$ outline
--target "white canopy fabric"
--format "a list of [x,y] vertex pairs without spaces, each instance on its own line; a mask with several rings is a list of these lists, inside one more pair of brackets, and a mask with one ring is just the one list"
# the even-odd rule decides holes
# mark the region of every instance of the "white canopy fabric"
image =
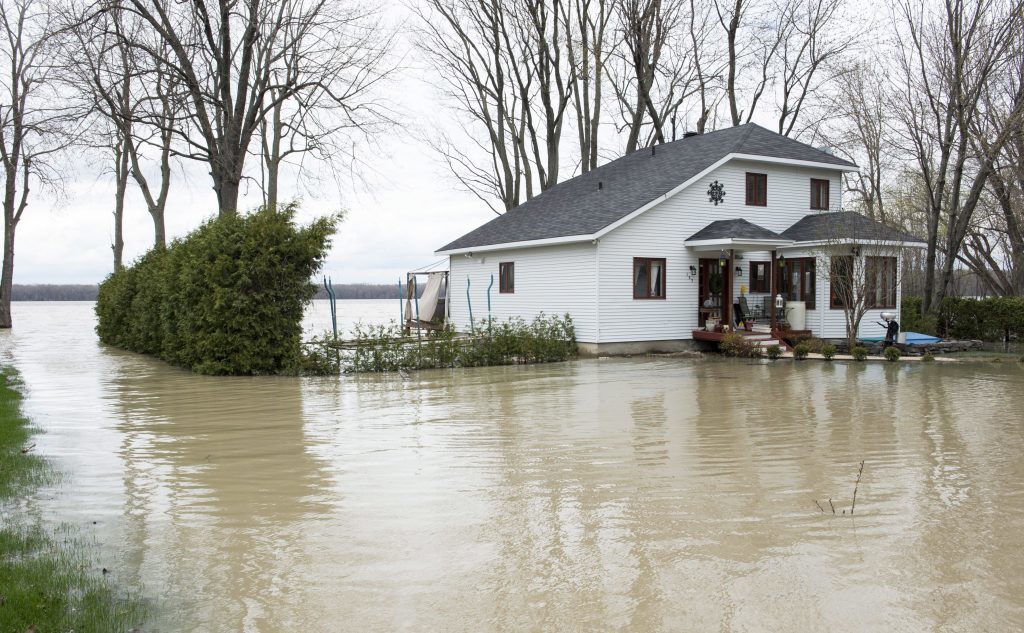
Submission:
[[[422,322],[429,322],[434,320],[438,305],[439,298],[445,275],[444,271],[439,272],[431,272],[428,276],[427,284],[419,301],[419,320]],[[412,300],[408,300],[406,306],[405,314],[407,321],[415,318]]]

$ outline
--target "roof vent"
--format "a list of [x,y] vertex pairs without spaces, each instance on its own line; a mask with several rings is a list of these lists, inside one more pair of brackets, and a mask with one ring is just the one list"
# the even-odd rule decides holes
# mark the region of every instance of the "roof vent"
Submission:
[[688,131],[684,133],[683,138],[689,138],[700,135],[701,133],[702,132],[694,131]]
[[599,190],[603,189],[603,182],[601,181],[600,180],[598,184],[598,188]]
[[824,146],[820,146],[816,148],[818,150],[826,154],[833,156],[835,155],[834,149],[831,146],[825,145]]

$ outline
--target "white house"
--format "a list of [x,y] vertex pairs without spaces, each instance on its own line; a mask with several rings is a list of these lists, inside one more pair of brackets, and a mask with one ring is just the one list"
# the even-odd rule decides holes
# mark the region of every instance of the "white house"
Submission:
[[459,330],[470,330],[470,309],[476,319],[487,316],[488,293],[494,319],[570,313],[582,351],[594,353],[686,349],[718,320],[735,324],[740,294],[756,323],[772,321],[775,295],[783,295],[787,305],[773,316],[786,315],[793,329],[808,330],[821,338],[840,339],[846,336],[844,312],[830,282],[831,257],[860,258],[858,270],[868,270],[873,278],[871,308],[860,325],[863,336],[883,333],[875,323],[882,311],[899,312],[898,247],[921,246],[920,240],[853,213],[841,212],[841,173],[858,169],[846,160],[750,123],[705,134],[691,134],[680,140],[640,150],[561,183],[437,250],[449,258],[450,282],[449,317]]

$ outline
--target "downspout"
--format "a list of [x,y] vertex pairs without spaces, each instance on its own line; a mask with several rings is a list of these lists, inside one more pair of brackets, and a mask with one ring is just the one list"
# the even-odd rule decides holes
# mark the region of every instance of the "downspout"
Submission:
[[601,269],[600,265],[601,261],[600,253],[601,243],[601,239],[595,240],[595,276],[594,280],[595,286],[594,292],[595,300],[595,338],[594,345],[599,348],[601,343],[600,312],[601,288]]

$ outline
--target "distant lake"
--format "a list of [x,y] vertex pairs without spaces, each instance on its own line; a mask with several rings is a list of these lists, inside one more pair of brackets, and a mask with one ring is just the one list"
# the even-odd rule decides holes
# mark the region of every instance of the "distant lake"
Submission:
[[[318,378],[206,378],[97,343],[90,303],[14,303],[14,330],[0,332],[0,361],[16,365],[26,382],[26,413],[43,429],[36,450],[58,463],[68,477],[28,501],[47,521],[72,523],[100,545],[96,566],[109,568],[113,581],[153,599],[159,611],[146,631],[260,632],[309,631],[1011,631],[1024,629],[1024,366],[1018,363],[757,363],[711,359],[619,358],[530,366]],[[339,301],[339,326],[398,319],[399,301]],[[305,319],[308,332],[329,328],[328,303],[316,302]],[[854,518],[847,516],[860,460],[866,461]]]

